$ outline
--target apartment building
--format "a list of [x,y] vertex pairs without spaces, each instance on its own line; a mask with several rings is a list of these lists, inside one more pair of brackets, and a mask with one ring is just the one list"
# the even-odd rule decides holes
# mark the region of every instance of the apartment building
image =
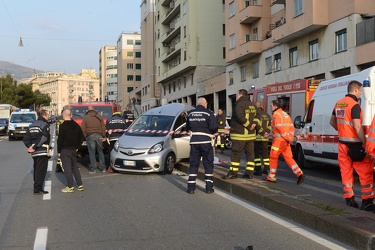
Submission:
[[133,110],[140,104],[141,96],[141,91],[140,87],[141,85],[141,35],[136,32],[132,33],[127,33],[123,32],[119,37],[117,43],[117,102],[121,105],[123,110],[129,105]]
[[205,92],[204,82],[217,76],[225,72],[225,17],[224,4],[222,0],[207,0],[203,1],[191,0],[156,0],[155,25],[155,35],[156,81],[160,86],[160,96],[162,103],[173,102],[184,103],[195,106],[198,97],[203,96],[208,100],[209,108],[214,109],[214,96],[218,99],[218,95],[209,94]]
[[49,95],[51,99],[50,106],[44,107],[54,115],[59,115],[63,106],[78,101],[78,97],[81,96],[83,101],[96,101],[100,100],[99,89],[99,80],[96,74],[96,70],[90,69],[82,69],[79,74],[70,74],[55,72],[48,72],[35,75],[27,82],[33,86],[33,91],[38,90],[42,93]]
[[117,102],[117,46],[105,46],[100,49],[99,54],[99,80],[100,100],[106,100],[110,102]]
[[375,65],[375,58],[372,53],[375,49],[375,17],[375,1],[370,0],[246,0],[234,0],[225,2],[226,16],[226,61],[228,65],[226,69],[227,106],[229,115],[234,102],[236,90],[243,88],[248,89],[253,85],[258,89],[269,84],[292,81],[298,79],[313,79],[324,80],[358,72],[368,67]]
[[160,85],[156,84],[155,77],[155,47],[154,40],[155,14],[155,0],[143,0],[141,6],[141,35],[142,33],[141,42],[142,43],[141,50],[142,54],[141,61],[141,87],[140,85],[141,93],[141,111],[144,112],[154,107],[159,106],[160,100]]

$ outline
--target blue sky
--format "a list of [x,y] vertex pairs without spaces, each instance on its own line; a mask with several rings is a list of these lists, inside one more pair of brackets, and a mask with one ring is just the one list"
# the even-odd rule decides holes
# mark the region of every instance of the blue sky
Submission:
[[[39,70],[46,71],[54,71],[70,73],[79,73],[82,68],[96,69],[98,72],[99,54],[100,48],[106,45],[115,45],[119,35],[123,32],[132,33],[136,31],[140,33],[140,8],[141,0],[31,0],[0,0],[0,61],[6,61]],[[20,37],[22,37],[23,47],[18,46]]]

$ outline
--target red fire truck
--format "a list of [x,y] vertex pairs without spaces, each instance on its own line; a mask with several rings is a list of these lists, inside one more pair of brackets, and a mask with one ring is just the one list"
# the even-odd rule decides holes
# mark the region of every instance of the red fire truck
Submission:
[[[111,117],[113,113],[118,112],[122,113],[121,112],[121,107],[118,103],[108,102],[79,102],[71,104],[70,104],[72,115],[73,120],[79,124],[81,126],[83,118],[86,114],[89,106],[92,106],[97,113],[103,117],[104,123],[105,124],[107,120],[107,119]],[[82,144],[81,150],[80,148],[79,151],[79,156],[83,156],[88,153],[87,149],[87,145],[85,140]],[[104,144],[106,150],[107,146],[108,145]]]

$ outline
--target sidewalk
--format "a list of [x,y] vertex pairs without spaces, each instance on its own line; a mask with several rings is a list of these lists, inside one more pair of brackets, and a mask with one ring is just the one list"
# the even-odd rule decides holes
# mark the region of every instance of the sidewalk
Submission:
[[[375,249],[375,213],[368,212],[346,206],[344,202],[338,204],[337,202],[312,195],[297,188],[288,188],[284,185],[279,185],[276,183],[270,183],[263,180],[257,176],[254,179],[248,180],[240,178],[235,180],[225,180],[221,178],[228,173],[228,166],[224,165],[216,164],[214,172],[214,186],[237,197],[255,204],[260,207],[312,229],[358,249]],[[188,173],[189,162],[180,162],[177,167],[182,172]],[[198,173],[198,179],[204,180],[204,170],[202,165]],[[357,202],[361,205],[361,200],[357,198]],[[263,174],[262,178],[266,177]]]

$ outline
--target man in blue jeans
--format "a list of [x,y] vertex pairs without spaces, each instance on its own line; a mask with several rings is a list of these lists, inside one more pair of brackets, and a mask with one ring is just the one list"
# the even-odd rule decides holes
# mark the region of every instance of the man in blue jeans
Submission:
[[90,160],[90,164],[89,173],[96,173],[97,164],[95,155],[97,150],[99,158],[99,164],[100,162],[99,170],[102,172],[106,172],[105,161],[103,150],[103,142],[106,140],[105,127],[103,119],[94,109],[92,106],[88,106],[88,110],[85,117],[83,119],[81,127],[84,135],[86,139]]

